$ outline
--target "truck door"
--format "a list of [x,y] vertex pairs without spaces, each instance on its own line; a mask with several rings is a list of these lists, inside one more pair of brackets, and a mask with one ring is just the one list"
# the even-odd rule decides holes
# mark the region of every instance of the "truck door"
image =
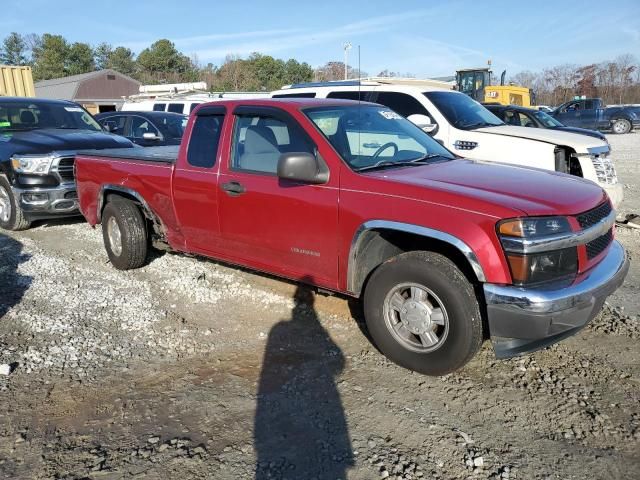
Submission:
[[581,116],[581,127],[589,129],[596,129],[597,115],[597,111],[594,104],[595,102],[592,100],[583,100],[582,102],[584,106]]
[[219,250],[220,232],[218,217],[218,171],[219,167],[218,152],[222,134],[225,111],[224,107],[205,107],[197,112],[191,132],[189,136],[186,150],[182,149],[175,168],[172,187],[175,211],[186,241],[186,250],[203,253],[215,253]]
[[280,108],[268,107],[238,106],[234,112],[234,124],[228,161],[221,166],[219,184],[221,234],[228,253],[236,262],[297,279],[308,277],[314,283],[332,288],[337,287],[337,274],[338,172],[332,172],[328,184],[318,185],[305,184],[277,178],[277,165],[280,154],[288,152],[307,152],[318,156],[317,146],[292,116]]

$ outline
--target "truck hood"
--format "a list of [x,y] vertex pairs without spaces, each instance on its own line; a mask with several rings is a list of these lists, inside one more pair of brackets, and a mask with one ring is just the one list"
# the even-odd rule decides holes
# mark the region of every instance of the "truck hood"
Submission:
[[433,197],[429,190],[438,190],[443,193],[450,193],[447,204],[495,216],[500,211],[518,215],[575,215],[593,208],[603,201],[605,192],[595,183],[577,177],[540,169],[527,168],[493,162],[484,162],[460,159],[416,167],[403,167],[378,171],[368,174],[396,184],[393,194],[429,201]]
[[36,130],[3,133],[0,137],[0,147],[4,151],[9,150],[8,156],[15,154],[33,154],[60,151],[76,151],[82,149],[129,148],[135,145],[124,137],[104,132],[71,129],[40,129]]
[[536,128],[507,125],[481,128],[474,131],[505,136],[519,137],[549,143],[556,145],[565,145],[574,148],[577,153],[588,153],[589,148],[606,146],[606,142],[597,138],[584,135],[551,129]]

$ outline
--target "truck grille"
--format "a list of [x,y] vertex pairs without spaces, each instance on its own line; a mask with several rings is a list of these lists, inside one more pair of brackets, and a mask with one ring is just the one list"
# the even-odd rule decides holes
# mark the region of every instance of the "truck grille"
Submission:
[[605,234],[586,244],[587,257],[590,260],[594,258],[604,251],[613,240],[613,233],[611,229],[605,233]]
[[609,157],[597,156],[592,158],[592,163],[594,167],[598,181],[599,183],[608,184],[617,184],[618,182],[616,171],[612,161]]
[[612,209],[610,202],[607,201],[595,208],[589,211],[585,212],[581,214],[576,217],[582,229],[589,228],[608,216],[611,213]]
[[71,158],[61,158],[58,163],[57,168],[57,172],[60,178],[64,182],[72,182],[75,180],[74,175],[74,164],[75,160],[72,156]]

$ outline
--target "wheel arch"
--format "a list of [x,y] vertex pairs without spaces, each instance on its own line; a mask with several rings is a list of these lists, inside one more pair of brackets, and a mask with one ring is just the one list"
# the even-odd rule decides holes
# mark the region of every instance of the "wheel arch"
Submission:
[[354,234],[349,251],[347,279],[347,291],[356,296],[360,296],[362,290],[373,270],[390,258],[404,252],[414,250],[427,250],[442,253],[453,261],[473,283],[486,282],[484,271],[477,257],[471,248],[463,241],[457,237],[446,232],[412,224],[382,220],[371,220],[362,224]]
[[138,205],[151,227],[156,236],[155,240],[166,244],[166,228],[159,216],[153,211],[141,194],[133,189],[120,185],[106,184],[101,187],[98,200],[97,211],[97,223],[101,223],[103,211],[110,198],[114,196],[130,200]]

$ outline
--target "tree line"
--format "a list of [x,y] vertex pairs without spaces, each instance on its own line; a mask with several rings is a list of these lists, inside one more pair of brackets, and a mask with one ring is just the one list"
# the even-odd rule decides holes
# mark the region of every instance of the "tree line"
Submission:
[[623,54],[612,60],[594,64],[583,65],[565,64],[545,69],[540,72],[523,71],[511,77],[510,82],[530,88],[536,93],[537,104],[556,106],[577,96],[600,97],[608,104],[619,104],[640,103],[640,65],[637,58],[630,54]]
[[[130,48],[102,43],[94,46],[81,42],[69,42],[63,36],[46,33],[42,35],[31,34],[23,35],[12,31],[0,44],[0,64],[19,65],[31,65],[35,81],[74,75],[109,68],[134,78],[145,84],[154,84],[205,81],[211,91],[271,91],[287,84],[314,81],[342,80],[345,75],[345,64],[340,61],[331,61],[314,69],[307,63],[292,58],[284,60],[256,52],[245,58],[229,54],[220,65],[209,63],[203,66],[195,55],[190,57],[179,51],[170,40],[160,39],[136,55]],[[512,76],[508,81],[534,89],[538,104],[557,105],[578,95],[602,97],[608,104],[640,103],[640,65],[634,56],[628,54],[598,64],[580,65],[566,64],[544,69],[540,72],[524,71]],[[369,75],[350,66],[346,69],[348,78],[365,77]],[[384,77],[401,76],[394,72],[385,69],[377,75]]]

